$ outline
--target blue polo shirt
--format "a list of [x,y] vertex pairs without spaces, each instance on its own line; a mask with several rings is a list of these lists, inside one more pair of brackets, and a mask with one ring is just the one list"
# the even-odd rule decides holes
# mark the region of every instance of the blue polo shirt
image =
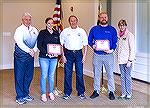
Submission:
[[[117,41],[117,32],[115,28],[109,25],[105,27],[98,25],[93,27],[92,27],[89,34],[88,39],[88,44],[92,47],[95,43],[96,40],[109,40],[110,50],[112,49],[115,50]],[[97,54],[106,54],[106,52],[102,51],[98,51],[94,49],[94,52]]]

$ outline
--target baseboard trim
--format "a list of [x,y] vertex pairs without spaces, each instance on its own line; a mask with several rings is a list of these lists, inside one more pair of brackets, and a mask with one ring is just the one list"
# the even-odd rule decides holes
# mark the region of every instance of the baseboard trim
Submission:
[[[143,83],[150,84],[150,82],[141,80],[136,78],[134,78],[132,77],[133,80],[138,81]],[[120,76],[120,74],[118,73],[113,72],[115,73],[113,74]]]

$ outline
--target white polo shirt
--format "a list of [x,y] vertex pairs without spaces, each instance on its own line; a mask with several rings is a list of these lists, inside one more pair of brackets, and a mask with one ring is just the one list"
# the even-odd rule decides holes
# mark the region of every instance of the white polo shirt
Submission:
[[14,37],[15,41],[19,47],[20,48],[24,51],[28,53],[29,53],[31,48],[29,47],[32,47],[36,53],[37,49],[37,41],[38,31],[35,27],[29,26],[29,29],[28,28],[28,27],[27,27],[23,24],[17,28],[15,32]]
[[89,45],[88,44],[88,42],[87,35],[84,29],[78,27],[75,29],[71,29],[73,28],[70,27],[66,28],[62,31],[60,35],[60,39],[61,45],[65,45],[63,46],[69,50],[79,50],[83,48],[83,46]]

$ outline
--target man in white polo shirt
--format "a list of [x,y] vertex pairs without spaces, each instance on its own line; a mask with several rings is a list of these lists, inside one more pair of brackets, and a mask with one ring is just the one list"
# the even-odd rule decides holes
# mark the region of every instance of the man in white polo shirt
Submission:
[[[85,90],[83,76],[83,62],[85,62],[86,55],[87,51],[87,47],[88,43],[87,35],[84,29],[78,27],[78,18],[76,16],[72,15],[71,15],[68,20],[70,25],[70,27],[66,28],[62,31],[60,35],[60,39],[61,45],[65,46],[64,47],[63,56],[63,60],[65,64],[64,65],[64,94],[63,99],[67,100],[70,96],[72,91],[72,81],[73,65],[75,62],[76,78],[76,90],[78,91],[78,95],[80,99],[84,99],[86,98],[84,94]],[[82,49],[84,46],[84,53],[82,53]]]

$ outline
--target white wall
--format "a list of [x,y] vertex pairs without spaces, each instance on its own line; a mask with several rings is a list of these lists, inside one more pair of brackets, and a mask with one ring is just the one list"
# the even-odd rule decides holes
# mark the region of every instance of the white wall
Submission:
[[[32,24],[40,30],[44,28],[45,28],[45,23],[44,25],[45,18],[53,15],[53,10],[55,6],[55,1],[57,0],[37,0],[39,1],[31,0],[21,0],[23,1],[17,0],[13,0],[9,1],[9,0],[2,3],[2,10],[1,15],[3,19],[1,20],[2,28],[2,34],[1,38],[0,38],[2,42],[0,44],[1,56],[0,69],[9,69],[13,68],[13,60],[14,40],[13,36],[16,28],[20,25],[21,21],[21,17],[24,12],[28,12],[31,13],[32,17]],[[88,0],[62,0],[62,8],[64,17],[63,19],[64,27],[68,27],[69,25],[68,21],[68,17],[73,14],[76,15],[79,19],[79,26],[86,30],[88,35],[90,27],[94,25],[97,18],[97,7],[95,11],[95,2],[96,4],[97,0],[92,0],[94,1]],[[38,51],[35,56],[35,66],[39,66],[38,63]],[[75,7],[74,8],[74,12],[71,12],[70,9],[71,6]],[[88,65],[92,62],[90,61],[86,64]]]
[[[1,66],[2,62],[2,41],[3,43],[2,38],[2,30],[3,32],[2,27],[2,22],[1,24],[2,20],[3,22],[2,17],[0,17],[0,69],[2,69],[2,64]],[[0,3],[0,16],[2,12],[2,3]]]
[[[36,27],[39,31],[40,30],[45,28],[45,24],[44,22],[46,18],[53,15],[53,11],[55,4],[55,0],[51,0],[51,2],[48,0],[34,1],[36,0],[25,1],[27,0],[22,1],[18,0],[13,0],[11,1],[4,1],[2,4],[2,12],[1,14],[2,18],[1,22],[2,26],[2,34],[1,38],[0,38],[2,42],[0,43],[1,57],[0,69],[9,69],[13,68],[13,59],[14,43],[14,37],[13,37],[15,30],[21,23],[21,18],[23,13],[25,12],[29,12],[32,16],[32,25]],[[35,66],[38,66],[38,51],[35,56]]]

